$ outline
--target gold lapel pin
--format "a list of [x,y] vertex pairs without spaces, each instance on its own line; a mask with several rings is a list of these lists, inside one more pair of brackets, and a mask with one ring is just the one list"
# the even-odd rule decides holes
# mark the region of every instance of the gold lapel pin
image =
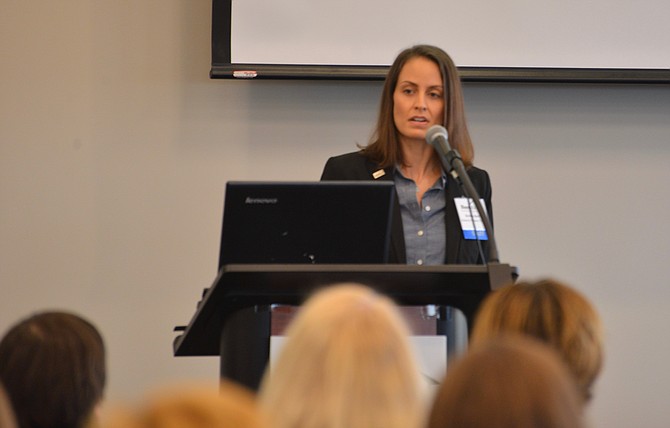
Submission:
[[383,176],[385,175],[385,173],[384,169],[380,169],[376,171],[375,171],[372,175],[374,179],[378,179]]

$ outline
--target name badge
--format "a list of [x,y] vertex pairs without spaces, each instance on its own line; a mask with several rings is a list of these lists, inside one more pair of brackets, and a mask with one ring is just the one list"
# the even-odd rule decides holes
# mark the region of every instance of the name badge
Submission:
[[[454,201],[459,218],[461,227],[463,231],[464,238],[468,240],[489,240],[482,220],[479,214],[476,206],[474,202],[471,198],[459,197],[461,198],[454,198]],[[485,203],[483,199],[479,199],[487,215]]]

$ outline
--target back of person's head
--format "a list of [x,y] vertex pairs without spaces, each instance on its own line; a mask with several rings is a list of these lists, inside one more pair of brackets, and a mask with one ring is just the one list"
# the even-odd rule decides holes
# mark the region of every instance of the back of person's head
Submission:
[[262,428],[268,426],[257,408],[255,398],[252,392],[241,386],[231,382],[223,381],[219,389],[215,387],[196,384],[182,385],[160,389],[154,393],[150,394],[146,401],[133,408],[118,408],[112,411],[102,424],[103,428]]
[[275,364],[266,374],[262,384],[260,396],[262,406],[277,428],[325,428],[334,427],[361,428],[365,427],[412,428],[422,423],[423,409],[418,368],[408,338],[409,330],[396,305],[388,298],[360,284],[337,284],[322,290],[310,298],[301,308],[287,330],[287,339]]
[[16,424],[12,408],[3,386],[0,383],[0,428],[16,428]]
[[447,371],[446,377],[437,393],[429,419],[428,428],[519,428],[523,427],[542,428],[579,428],[583,426],[583,407],[573,378],[554,350],[537,340],[519,335],[501,336],[473,347]]
[[583,295],[569,286],[550,279],[534,282],[522,282],[500,288],[487,296],[479,309],[471,337],[472,345],[505,332],[516,332],[530,335],[553,346],[561,356],[575,377],[585,402],[591,397],[591,389],[601,369],[603,361],[603,337],[601,320],[595,309]]
[[10,328],[0,343],[0,380],[4,385],[13,407],[18,425],[23,428],[27,427],[36,428],[46,427],[77,428],[85,424],[102,397],[106,379],[105,352],[103,340],[97,329],[88,321],[74,314],[63,312],[42,312],[29,317]]

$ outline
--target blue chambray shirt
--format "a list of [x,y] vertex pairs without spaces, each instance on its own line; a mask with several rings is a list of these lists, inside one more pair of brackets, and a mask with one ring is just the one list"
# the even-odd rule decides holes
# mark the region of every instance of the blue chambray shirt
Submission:
[[399,201],[405,240],[407,264],[426,265],[435,265],[444,264],[446,257],[446,240],[445,209],[446,205],[445,190],[447,179],[444,173],[424,194],[420,204],[417,200],[416,194],[417,188],[415,182],[405,177],[399,168],[395,168],[394,181]]

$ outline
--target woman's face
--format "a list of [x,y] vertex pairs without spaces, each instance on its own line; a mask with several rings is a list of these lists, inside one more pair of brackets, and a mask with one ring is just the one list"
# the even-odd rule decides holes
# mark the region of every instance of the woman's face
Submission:
[[430,59],[423,57],[414,57],[406,62],[399,74],[397,84],[393,94],[394,105],[393,110],[394,123],[400,135],[400,141],[404,144],[414,141],[425,143],[425,134],[430,127],[436,124],[443,125],[442,121],[444,110],[444,90],[441,75],[437,65]]

